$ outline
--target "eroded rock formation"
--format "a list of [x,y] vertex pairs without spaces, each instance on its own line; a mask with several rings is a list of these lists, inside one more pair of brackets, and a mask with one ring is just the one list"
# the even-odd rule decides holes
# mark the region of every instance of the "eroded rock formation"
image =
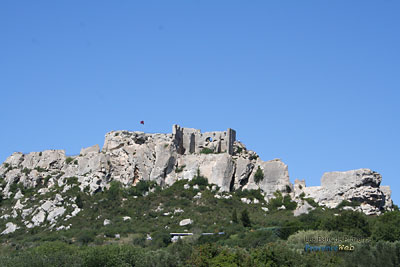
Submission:
[[[384,210],[392,210],[391,192],[389,187],[379,186],[382,179],[381,175],[368,169],[363,169],[344,172],[324,173],[320,187],[306,187],[305,182],[296,180],[294,186],[289,179],[288,166],[278,159],[263,162],[254,151],[247,150],[245,146],[236,140],[236,132],[232,129],[222,132],[213,132],[201,133],[198,129],[183,128],[174,124],[172,134],[148,134],[143,132],[113,131],[106,134],[104,144],[101,150],[98,145],[82,149],[80,155],[67,157],[64,150],[50,150],[26,154],[14,153],[0,166],[1,188],[3,198],[8,198],[12,196],[11,187],[16,184],[22,184],[25,188],[42,187],[39,191],[43,192],[56,185],[68,189],[70,179],[77,179],[80,189],[89,193],[94,193],[109,187],[110,181],[116,180],[127,186],[135,185],[140,180],[154,181],[163,186],[170,185],[181,179],[192,179],[198,171],[212,183],[218,185],[221,191],[232,191],[238,189],[261,189],[266,199],[273,197],[274,192],[279,191],[294,198],[303,194],[314,199],[318,204],[333,208],[344,200],[360,203],[357,209],[367,214],[379,214]],[[45,220],[44,212],[48,213],[47,219],[52,220],[66,211],[59,208],[53,202],[52,210],[46,211],[45,207],[35,210],[33,225]],[[18,198],[18,192],[13,197]]]

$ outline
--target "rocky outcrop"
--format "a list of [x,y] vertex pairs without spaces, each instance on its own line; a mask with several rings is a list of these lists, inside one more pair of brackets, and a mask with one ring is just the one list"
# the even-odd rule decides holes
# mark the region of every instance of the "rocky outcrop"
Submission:
[[[390,187],[380,187],[382,176],[368,169],[363,169],[345,172],[324,173],[320,187],[306,187],[304,181],[296,181],[293,187],[289,179],[288,166],[278,159],[263,162],[254,151],[249,150],[240,142],[236,140],[236,132],[231,129],[221,132],[209,132],[203,133],[199,130],[173,125],[172,134],[150,134],[142,132],[113,131],[106,134],[104,144],[101,150],[98,145],[81,149],[80,154],[75,156],[66,156],[64,150],[48,150],[41,152],[33,152],[28,154],[14,153],[0,166],[0,190],[3,198],[23,198],[22,192],[15,189],[21,186],[25,188],[36,188],[40,194],[45,194],[55,186],[62,188],[66,192],[76,183],[82,191],[92,194],[109,187],[111,180],[119,181],[125,186],[132,186],[141,180],[154,181],[162,186],[167,186],[183,179],[191,180],[200,172],[209,182],[218,186],[220,191],[231,191],[239,189],[260,189],[267,200],[272,197],[277,190],[285,194],[290,194],[293,198],[298,197],[303,193],[320,204],[329,207],[335,207],[344,200],[360,203],[359,210],[369,214],[378,214],[383,210],[390,210],[392,206]],[[39,225],[48,221],[52,224],[59,218],[68,213],[56,203],[62,203],[62,199],[53,199],[51,205],[47,202],[31,211],[31,225]],[[68,216],[78,213],[80,209],[76,207]],[[310,207],[304,207],[299,213],[305,212]],[[20,210],[24,207],[18,206]]]
[[299,195],[304,192],[305,196],[313,198],[318,204],[331,208],[335,208],[344,201],[350,202],[352,204],[346,209],[358,210],[370,215],[374,214],[378,215],[384,210],[391,210],[393,204],[390,198],[390,187],[380,186],[383,177],[380,174],[369,169],[360,169],[343,172],[328,172],[324,174],[321,180],[321,186],[306,187],[304,182],[300,183],[298,180],[295,184],[295,193]]

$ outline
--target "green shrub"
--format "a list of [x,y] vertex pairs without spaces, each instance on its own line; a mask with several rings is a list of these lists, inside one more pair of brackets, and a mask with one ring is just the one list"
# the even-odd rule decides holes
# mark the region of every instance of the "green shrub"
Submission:
[[398,211],[394,211],[392,212],[387,212],[380,216],[378,218],[373,228],[372,235],[373,239],[378,240],[384,240],[393,242],[395,241],[399,241],[400,239],[400,212]]
[[244,227],[251,227],[251,222],[247,209],[246,209],[242,211],[241,216],[241,220]]
[[52,176],[51,175],[47,175],[44,180],[44,185],[46,186],[47,185],[49,180]]
[[361,203],[357,201],[350,201],[352,202],[345,200],[344,199],[341,203],[340,202],[336,208],[339,209],[345,207],[345,206],[356,207],[361,205]]
[[113,180],[110,184],[110,186],[108,190],[107,191],[108,198],[111,200],[115,200],[114,201],[119,199],[121,195],[122,190],[121,189],[121,183],[119,181]]
[[25,167],[22,171],[22,173],[26,174],[27,176],[31,171],[31,170]]
[[80,193],[79,192],[76,198],[76,201],[75,202],[78,207],[78,208],[82,209],[83,207],[83,201]]
[[291,197],[289,195],[285,195],[285,197],[283,199],[283,204],[287,210],[295,210],[297,206],[297,202],[291,200]]
[[248,158],[251,160],[255,160],[259,157],[256,155],[252,155]]
[[38,166],[34,169],[37,170],[39,172],[44,172],[47,170],[44,168],[42,168]]
[[309,204],[314,207],[315,207],[315,208],[319,206],[317,202],[315,202],[315,200],[311,198],[305,198],[303,199],[309,203],[307,204]]
[[76,177],[71,177],[67,178],[66,184],[69,185],[77,185],[78,183],[78,178]]
[[238,223],[238,221],[237,212],[235,208],[232,213],[232,222],[234,223]]
[[175,173],[179,173],[183,171],[186,166],[187,165],[183,165],[181,166],[179,168],[179,166],[175,168]]
[[347,210],[342,212],[340,216],[330,217],[325,218],[321,223],[321,229],[331,231],[338,231],[347,233],[356,237],[368,237],[370,234],[370,226],[368,221],[366,217],[363,213],[351,211]]
[[199,152],[202,154],[210,154],[214,153],[214,150],[211,149],[206,147],[204,148]]
[[93,242],[95,238],[95,234],[94,232],[87,229],[81,231],[77,238],[78,242],[79,242],[86,245],[87,244]]
[[264,174],[261,168],[260,167],[259,165],[258,168],[254,176],[254,180],[256,184],[257,184],[263,180],[264,178]]
[[66,164],[70,164],[73,160],[73,158],[69,157],[67,157],[65,161]]
[[287,193],[291,193],[292,191],[291,187],[288,185],[287,184],[285,189],[287,190],[285,190],[286,192]]

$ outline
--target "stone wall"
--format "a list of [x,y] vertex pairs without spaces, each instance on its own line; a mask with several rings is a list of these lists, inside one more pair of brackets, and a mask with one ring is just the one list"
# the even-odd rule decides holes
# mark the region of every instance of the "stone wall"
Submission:
[[173,130],[172,128],[173,135],[177,148],[178,153],[182,155],[185,154],[198,154],[205,148],[211,149],[216,153],[227,153],[233,156],[233,145],[236,140],[236,131],[232,129],[228,128],[227,131],[220,132],[220,131],[213,132],[209,132],[201,133],[200,129],[186,128],[181,127],[178,125],[173,125]]

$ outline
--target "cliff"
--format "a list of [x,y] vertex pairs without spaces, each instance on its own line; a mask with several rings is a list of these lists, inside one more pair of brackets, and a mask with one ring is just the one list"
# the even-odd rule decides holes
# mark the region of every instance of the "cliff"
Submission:
[[[158,185],[165,187],[183,179],[191,180],[199,171],[201,175],[207,178],[209,183],[217,185],[221,191],[229,192],[239,189],[260,189],[267,201],[272,198],[277,191],[289,196],[299,204],[294,215],[306,213],[312,208],[304,198],[312,198],[320,205],[333,209],[346,200],[351,204],[343,208],[357,210],[369,215],[378,215],[385,210],[392,210],[393,203],[390,197],[391,192],[389,186],[381,186],[381,175],[368,169],[325,173],[322,178],[321,186],[313,187],[306,187],[305,182],[296,180],[294,186],[289,179],[288,166],[278,159],[263,162],[255,152],[246,149],[244,145],[236,140],[236,132],[232,129],[222,132],[211,132],[201,133],[200,130],[185,128],[174,125],[172,134],[149,134],[141,132],[113,131],[106,134],[104,144],[101,150],[98,145],[82,149],[79,155],[67,157],[64,150],[48,150],[41,152],[32,152],[28,154],[14,153],[0,166],[0,190],[3,198],[24,199],[20,187],[36,190],[40,194],[45,194],[54,187],[61,188],[63,193],[72,188],[71,181],[75,179],[81,191],[92,194],[110,187],[110,181],[117,180],[127,187],[136,185],[140,180],[155,181]],[[25,202],[18,201],[11,214],[5,214],[1,218],[21,216],[32,218],[24,224],[29,228],[40,225],[45,219],[55,221],[57,217],[69,212],[68,216],[74,216],[81,210],[75,205],[75,200],[63,199],[58,195],[44,202],[40,208],[23,209]],[[14,226],[8,224],[7,229]]]

